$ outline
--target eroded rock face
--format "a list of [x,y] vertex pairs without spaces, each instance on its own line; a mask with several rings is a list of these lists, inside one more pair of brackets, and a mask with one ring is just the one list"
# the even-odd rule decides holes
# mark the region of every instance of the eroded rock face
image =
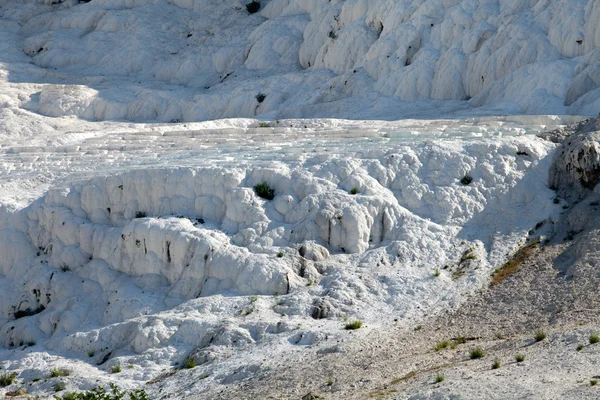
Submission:
[[594,126],[598,119],[585,125],[578,133],[564,140],[562,148],[558,150],[553,164],[550,170],[549,175],[550,186],[557,189],[559,195],[574,201],[579,201],[591,191],[593,191],[600,181],[600,130],[589,131],[590,126]]

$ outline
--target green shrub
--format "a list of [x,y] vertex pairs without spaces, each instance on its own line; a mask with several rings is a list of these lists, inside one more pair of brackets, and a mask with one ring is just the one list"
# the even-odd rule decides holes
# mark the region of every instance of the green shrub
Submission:
[[149,400],[149,398],[144,390],[139,389],[131,392],[126,392],[122,391],[115,385],[110,383],[111,393],[101,387],[97,387],[89,391],[76,393],[70,393],[63,396],[53,396],[57,400],[133,400]]
[[590,381],[590,385],[592,386],[596,386],[598,382],[596,379],[591,379]]
[[515,354],[515,360],[517,363],[522,362],[525,360],[525,355],[521,354],[517,354],[516,356]]
[[94,357],[95,353],[95,351],[91,350],[90,349],[87,353],[89,358]]
[[458,337],[457,335],[456,341],[458,344],[462,344],[466,343],[466,338],[464,336],[460,335]]
[[64,390],[66,388],[66,384],[64,382],[60,381],[61,382],[57,382],[53,387],[54,391],[57,392]]
[[197,365],[196,361],[191,359],[188,359],[185,365],[185,368],[190,369],[195,368]]
[[440,272],[439,268],[435,268],[434,272],[434,276],[437,277],[439,277],[441,274],[441,270]]
[[53,368],[51,369],[50,378],[61,377],[65,377],[70,375],[71,373],[71,371],[65,368]]
[[473,178],[467,173],[462,179],[461,177],[460,183],[464,185],[468,185],[473,182]]
[[579,351],[583,350],[585,346],[582,344],[578,344],[578,345],[576,349],[578,351]]
[[358,189],[357,188],[353,188],[352,190],[351,188],[350,194],[355,195],[359,193]]
[[543,341],[547,337],[546,333],[542,330],[538,330],[536,333],[535,337],[535,341],[538,342]]
[[278,252],[277,256],[278,258],[282,258],[284,257],[284,253],[282,252]]
[[111,373],[119,373],[123,370],[122,369],[120,364],[115,364],[115,365],[111,367]]
[[597,334],[592,334],[589,338],[589,343],[591,344],[595,344],[599,342],[600,342],[600,336]]
[[13,372],[4,372],[0,374],[0,387],[5,387],[10,385],[16,382],[17,373]]
[[257,196],[267,200],[271,200],[275,197],[274,190],[265,182],[263,182],[263,183],[255,185],[253,188]]
[[361,328],[363,323],[359,320],[354,320],[356,321],[347,322],[345,325],[345,329],[348,330],[355,330]]
[[260,128],[267,128],[271,127],[269,123],[265,122],[261,122],[259,125]]
[[442,350],[446,348],[450,345],[450,342],[445,340],[437,343],[434,348],[437,352],[438,351]]
[[496,369],[500,368],[500,361],[499,359],[495,359],[493,364],[492,365],[492,369]]
[[435,381],[435,383],[439,383],[443,382],[445,378],[444,377],[443,375],[438,373],[436,376]]
[[477,347],[477,348],[471,350],[470,353],[470,358],[473,359],[478,359],[483,358],[485,354],[484,350],[481,347]]
[[[267,95],[263,93],[259,92],[255,97],[258,103],[261,103],[266,99]],[[261,4],[259,3],[258,3],[259,5]],[[255,3],[257,2],[252,2]]]

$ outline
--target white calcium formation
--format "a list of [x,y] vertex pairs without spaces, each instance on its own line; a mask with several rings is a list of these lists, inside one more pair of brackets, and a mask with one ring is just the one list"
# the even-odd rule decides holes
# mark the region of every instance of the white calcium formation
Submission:
[[[396,323],[407,326],[428,315],[460,304],[466,296],[489,282],[491,272],[528,238],[549,234],[562,208],[549,186],[586,191],[598,172],[597,138],[579,138],[560,155],[555,144],[531,135],[578,119],[569,117],[537,116],[484,117],[499,114],[596,114],[600,108],[600,5],[597,1],[285,0],[262,1],[260,11],[251,15],[239,1],[180,0],[0,1],[0,368],[17,372],[20,382],[46,375],[52,366],[73,368],[68,390],[81,390],[112,381],[130,389],[192,358],[210,377],[193,385],[226,384],[233,369],[298,346],[328,343],[342,338],[344,318],[364,320],[362,332]],[[51,396],[53,381],[28,388],[30,393]],[[265,183],[273,192],[273,199],[260,198],[254,186]],[[108,372],[118,363],[134,365],[115,375]],[[194,394],[199,387],[191,386],[177,395]],[[411,115],[414,120],[383,122]]]

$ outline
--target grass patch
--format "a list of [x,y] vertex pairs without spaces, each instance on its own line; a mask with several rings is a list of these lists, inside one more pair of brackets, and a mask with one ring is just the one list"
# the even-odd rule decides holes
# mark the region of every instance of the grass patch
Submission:
[[445,349],[450,346],[450,342],[446,340],[444,341],[439,342],[434,346],[435,351],[440,351],[444,349]]
[[362,321],[358,320],[354,320],[356,321],[347,322],[345,325],[345,329],[348,330],[355,330],[361,328],[363,324]]
[[535,248],[540,242],[539,238],[538,238],[529,244],[524,246],[515,253],[512,258],[494,272],[492,277],[491,286],[494,286],[500,283],[516,272],[519,268],[521,264],[531,256]]
[[595,334],[590,335],[589,340],[589,344],[595,344],[600,342],[600,337],[599,335],[594,333]]
[[71,373],[71,371],[65,368],[52,368],[50,374],[50,378],[61,377],[65,377],[70,375]]
[[547,338],[547,337],[546,333],[542,330],[541,329],[537,331],[535,335],[535,341],[538,342],[542,341]]
[[596,386],[598,382],[596,379],[591,379],[590,381],[590,385],[592,386]]
[[474,254],[474,249],[472,248],[470,248],[466,250],[461,257],[459,264],[469,260],[476,260],[477,258],[476,254]]
[[260,128],[269,128],[271,127],[269,123],[265,122],[261,122],[259,125]]
[[440,272],[439,268],[435,268],[434,272],[434,276],[437,277],[439,277],[441,274],[441,270]]
[[69,393],[62,396],[55,395],[54,398],[58,400],[119,400],[123,399],[132,400],[149,400],[149,398],[145,391],[138,389],[134,391],[128,392],[121,391],[117,386],[111,383],[109,385],[111,389],[111,393],[101,387],[97,387],[89,391],[74,393]]
[[116,373],[120,373],[122,370],[121,365],[119,364],[115,364],[117,365],[112,366],[110,372],[114,374]]
[[444,375],[438,373],[435,378],[435,383],[439,383],[443,382],[445,378],[444,379]]
[[58,382],[53,386],[54,392],[58,392],[64,390],[66,388],[66,384],[64,382],[60,381],[61,382]]
[[495,359],[492,365],[491,369],[499,369],[501,364],[499,359]]
[[13,372],[5,372],[0,374],[0,387],[5,387],[10,385],[16,382],[17,373]]
[[479,359],[484,357],[485,356],[485,352],[484,351],[481,347],[479,347],[472,349],[470,352],[470,358],[473,359]]
[[196,361],[191,359],[188,359],[185,365],[186,370],[187,369],[191,369],[196,367],[197,365]]
[[580,351],[584,349],[585,346],[582,344],[578,344],[577,349],[576,347],[576,351]]
[[521,354],[517,354],[516,356],[515,354],[515,361],[518,363],[523,362],[525,359],[525,355]]
[[263,182],[263,183],[255,185],[253,188],[257,196],[264,199],[268,200],[272,200],[275,196],[274,191],[266,182]]

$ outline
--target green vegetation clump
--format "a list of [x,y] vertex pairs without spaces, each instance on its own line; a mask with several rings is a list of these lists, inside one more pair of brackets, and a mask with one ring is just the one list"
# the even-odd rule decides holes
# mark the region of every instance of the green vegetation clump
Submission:
[[462,179],[461,177],[460,183],[464,185],[469,185],[473,180],[473,179],[468,173],[464,175]]
[[445,341],[438,342],[434,347],[435,351],[439,351],[444,349],[450,346],[450,342],[445,340]]
[[361,328],[363,323],[359,320],[354,320],[356,321],[347,322],[345,325],[345,329],[348,330],[355,330]]
[[263,182],[263,183],[255,185],[253,188],[257,196],[267,200],[271,200],[275,197],[274,190],[265,182]]
[[189,359],[188,359],[185,365],[185,368],[190,369],[195,368],[197,364],[195,360]]
[[594,333],[595,334],[590,335],[589,339],[589,343],[591,344],[595,344],[600,342],[600,337],[599,335]]
[[355,195],[359,193],[358,189],[357,188],[353,188],[352,190],[351,188],[350,194]]
[[4,372],[0,374],[0,387],[5,387],[10,385],[16,382],[17,373],[13,372]]
[[517,354],[516,356],[515,354],[515,360],[517,363],[522,362],[525,360],[525,355],[521,354]]
[[495,359],[493,364],[492,365],[492,369],[499,369],[500,367],[500,361],[499,359]]
[[64,382],[60,381],[61,382],[57,382],[53,387],[54,391],[57,392],[64,390],[66,388],[66,384]]
[[70,375],[71,373],[71,371],[65,368],[52,368],[50,374],[50,378],[61,377],[65,377]]
[[579,351],[583,350],[585,346],[582,344],[578,344],[578,345],[576,349],[578,351]]
[[435,383],[439,383],[443,382],[445,378],[444,379],[444,375],[438,373],[436,376],[435,381]]
[[542,330],[538,330],[536,333],[535,337],[535,341],[538,342],[543,341],[547,337],[546,333]]
[[53,396],[57,400],[149,400],[149,398],[145,391],[140,389],[130,392],[125,392],[121,390],[115,385],[111,383],[110,385],[111,391],[109,392],[101,387],[97,387],[89,391],[83,392],[65,394],[64,396]]
[[470,358],[473,359],[478,359],[483,358],[485,354],[484,350],[481,347],[477,347],[477,348],[471,350],[470,353]]
[[114,373],[119,373],[123,370],[122,369],[120,364],[118,364],[114,365],[111,369],[111,373],[116,374]]

